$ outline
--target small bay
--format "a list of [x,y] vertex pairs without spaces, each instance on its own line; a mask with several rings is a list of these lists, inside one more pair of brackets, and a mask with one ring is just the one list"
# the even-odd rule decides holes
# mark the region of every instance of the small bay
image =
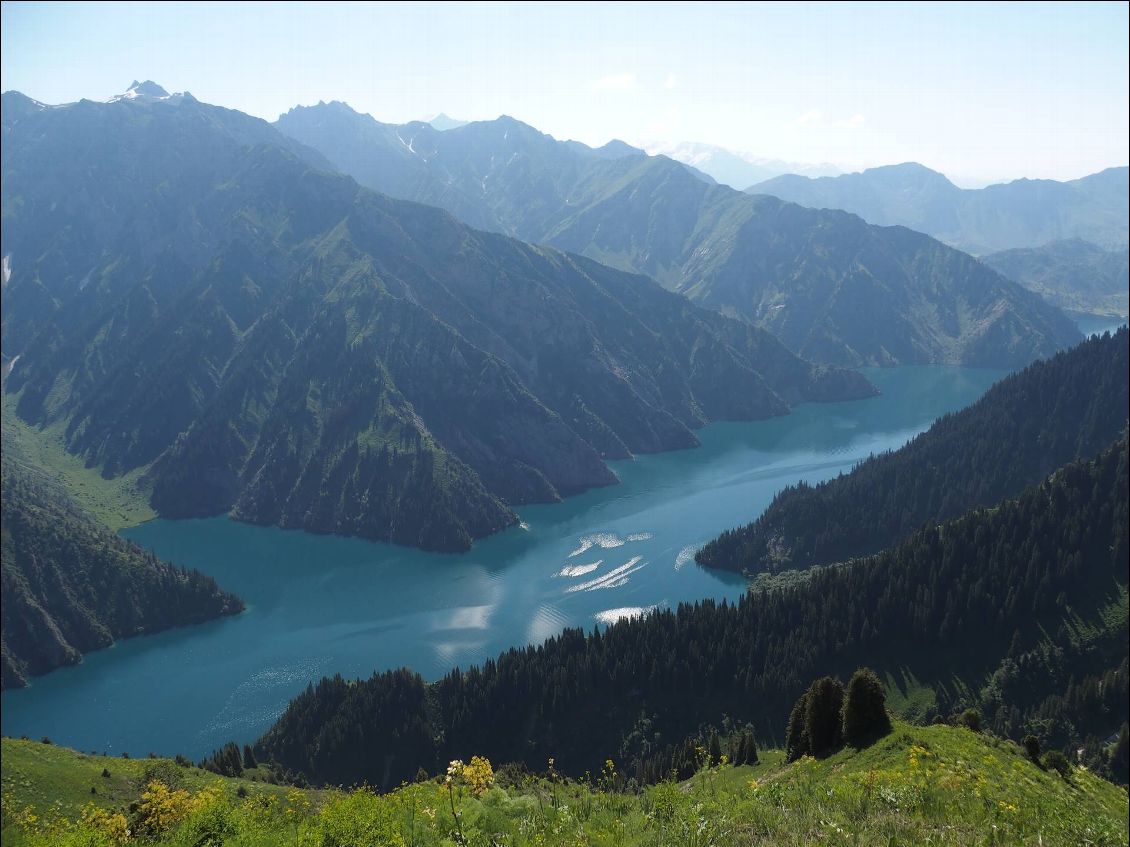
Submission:
[[428,679],[485,660],[510,647],[539,642],[567,627],[591,628],[626,616],[706,598],[737,600],[746,588],[741,577],[704,571],[693,562],[693,551],[720,531],[755,519],[782,487],[800,480],[812,482],[834,476],[871,454],[898,447],[940,416],[974,402],[1003,372],[937,365],[866,371],[883,393],[869,400],[800,406],[787,416],[758,422],[712,424],[699,432],[701,447],[613,463],[622,484],[585,493],[560,503],[519,508],[523,525],[479,542],[467,554],[445,555],[359,540],[246,525],[223,518],[185,521],[153,521],[123,534],[176,564],[201,570],[247,601],[247,611],[237,617],[125,641],[86,656],[82,664],[35,679],[28,688],[3,693],[2,728],[6,735],[50,736],[54,741],[83,750],[133,755],[182,753],[196,759],[229,741],[251,742],[267,728],[294,695],[323,675],[366,676],[385,669],[409,665]]

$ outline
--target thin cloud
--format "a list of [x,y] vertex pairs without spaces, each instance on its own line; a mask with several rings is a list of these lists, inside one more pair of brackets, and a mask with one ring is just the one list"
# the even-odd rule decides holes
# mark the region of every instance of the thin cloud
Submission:
[[861,114],[857,113],[851,117],[851,118],[834,122],[832,125],[837,128],[841,128],[852,129],[860,127],[866,124],[866,118]]
[[623,73],[609,75],[595,80],[592,85],[593,89],[598,91],[625,92],[635,90],[637,78],[635,72],[625,72]]
[[663,86],[665,89],[670,90],[675,88],[677,84],[677,80],[674,74],[668,74],[664,83]]
[[867,124],[867,120],[864,115],[857,113],[848,118],[828,120],[820,110],[810,109],[797,117],[794,122],[799,125],[820,129],[857,129]]

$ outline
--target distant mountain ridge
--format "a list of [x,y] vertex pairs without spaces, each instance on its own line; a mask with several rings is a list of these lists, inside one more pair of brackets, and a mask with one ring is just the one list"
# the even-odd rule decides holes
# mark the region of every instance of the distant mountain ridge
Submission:
[[1080,239],[1051,242],[1036,248],[1020,248],[987,255],[981,260],[1009,278],[1040,294],[1059,307],[1085,313],[1124,316],[1130,315],[1130,253],[1127,249],[1107,250]]
[[810,177],[837,176],[843,172],[830,163],[814,164],[804,164],[762,157],[710,144],[695,142],[653,143],[641,145],[650,155],[663,155],[691,166],[707,174],[720,183],[739,190],[759,182],[786,174],[798,174]]
[[1054,240],[1081,239],[1108,249],[1125,249],[1130,225],[1130,191],[1127,167],[1115,167],[1075,180],[1064,182],[1022,179],[975,190],[958,188],[943,175],[917,163],[911,162],[832,177],[809,178],[797,175],[785,175],[749,186],[747,193],[770,195],[811,208],[842,209],[880,226],[906,226],[978,256],[1009,249],[1038,247]]
[[440,210],[379,195],[332,171],[325,158],[255,118],[188,98],[133,98],[49,108],[12,92],[3,96],[3,256],[11,277],[3,289],[3,354],[19,415],[34,425],[65,421],[67,447],[110,475],[146,467],[156,511],[169,518],[229,513],[246,520],[453,551],[517,521],[512,505],[545,501],[617,480],[603,460],[697,444],[693,429],[710,421],[783,415],[793,403],[867,396],[875,390],[860,374],[801,361],[766,332],[696,307],[645,279],[577,257],[471,229]]
[[440,133],[426,124],[385,125],[339,102],[292,109],[275,124],[285,133],[323,153],[333,164],[365,185],[397,197],[440,206],[471,225],[582,254],[611,266],[646,274],[700,304],[747,319],[775,334],[794,351],[813,360],[850,365],[940,362],[1015,368],[1079,339],[1078,331],[1057,309],[978,262],[927,237],[905,230],[875,227],[843,212],[809,210],[765,196],[753,197],[716,184],[684,164],[617,145],[595,150],[573,142],[560,142],[510,117],[477,123]]
[[469,122],[452,118],[441,112],[427,122],[437,130],[444,131],[464,126]]

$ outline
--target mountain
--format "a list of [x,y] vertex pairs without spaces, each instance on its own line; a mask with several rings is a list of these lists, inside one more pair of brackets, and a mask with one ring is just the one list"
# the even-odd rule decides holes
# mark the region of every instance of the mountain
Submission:
[[444,131],[464,126],[469,122],[460,120],[454,119],[441,112],[427,122],[435,129],[439,131]]
[[18,415],[30,424],[64,426],[67,448],[110,477],[145,468],[153,507],[164,517],[230,514],[245,520],[455,551],[517,521],[512,504],[547,501],[617,480],[603,460],[697,445],[693,429],[711,421],[784,415],[793,403],[869,396],[875,389],[859,374],[802,361],[762,330],[699,308],[645,279],[577,257],[471,229],[438,209],[390,199],[328,170],[324,159],[258,119],[181,96],[45,107],[18,94],[5,94],[3,132],[3,255],[12,275],[3,289],[3,354]]
[[1009,250],[983,256],[982,261],[1005,276],[1040,294],[1055,305],[1078,312],[1122,316],[1130,315],[1130,252],[1125,248],[1118,250],[1106,250],[1080,239],[1052,242],[1038,247]]
[[243,611],[241,600],[220,590],[210,576],[178,569],[122,539],[81,511],[52,479],[14,457],[5,442],[0,477],[2,572],[0,685],[4,688],[25,686],[28,677],[81,661],[81,654],[110,646],[116,639],[192,624]]
[[898,693],[918,720],[976,705],[987,728],[1012,738],[1034,731],[1051,748],[1117,732],[1127,711],[1127,445],[1124,437],[1092,462],[1072,463],[1013,500],[920,530],[897,547],[877,555],[755,589],[736,604],[702,602],[619,622],[602,631],[568,630],[540,645],[512,649],[481,666],[455,670],[431,685],[406,670],[375,674],[367,680],[324,679],[295,698],[258,744],[257,753],[320,783],[390,786],[410,778],[420,764],[433,771],[468,751],[538,769],[551,756],[563,774],[596,773],[610,750],[619,750],[618,766],[633,774],[634,763],[710,721],[751,722],[763,736],[783,723],[793,702],[817,674],[847,674],[864,662],[887,676],[890,697]]
[[339,103],[292,109],[275,124],[291,137],[322,152],[333,164],[365,185],[391,195],[441,207],[474,226],[578,253],[617,268],[643,273],[700,304],[751,321],[775,334],[793,351],[812,360],[849,365],[941,362],[1016,368],[1078,340],[1079,332],[1057,309],[968,256],[906,229],[873,227],[843,212],[812,210],[767,197],[753,197],[716,184],[684,164],[619,146],[612,155],[572,142],[559,142],[510,117],[476,123],[441,133],[426,124],[384,125]]
[[655,143],[643,145],[649,155],[663,155],[691,166],[707,174],[719,183],[738,189],[785,174],[800,174],[813,177],[838,175],[842,172],[832,164],[809,165],[759,157],[744,152],[734,151],[714,145],[697,142],[682,142],[677,144]]
[[926,522],[933,525],[976,507],[984,507],[1015,494],[1070,460],[1091,457],[1125,430],[1130,399],[1130,336],[1125,326],[1113,335],[1097,336],[1049,360],[1036,363],[994,385],[976,404],[942,419],[901,449],[871,458],[837,478],[812,486],[802,483],[779,491],[767,510],[752,524],[723,534],[698,551],[697,562],[710,567],[751,572],[809,567],[873,553],[900,541]]
[[[136,100],[140,99],[157,100],[163,100],[172,97],[162,86],[150,80],[142,82],[135,80],[124,94],[113,97],[109,102],[116,102],[120,100]],[[184,95],[178,93],[179,97]]]
[[858,215],[873,224],[884,226],[907,226],[977,256],[1009,249],[1038,247],[1054,240],[1082,239],[1108,249],[1125,250],[1130,222],[1128,167],[1115,167],[1071,182],[1023,179],[979,189],[960,189],[939,173],[916,163],[906,163],[832,177],[811,178],[788,174],[752,185],[748,193],[770,195],[812,208],[841,209]]

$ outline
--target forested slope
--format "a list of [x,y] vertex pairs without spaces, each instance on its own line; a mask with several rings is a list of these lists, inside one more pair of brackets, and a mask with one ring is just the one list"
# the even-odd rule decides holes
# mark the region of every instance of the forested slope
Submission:
[[2,592],[0,607],[3,688],[24,685],[28,677],[80,661],[83,653],[106,647],[117,639],[200,622],[243,610],[241,600],[219,589],[213,579],[198,572],[179,569],[119,537],[81,511],[53,481],[9,456],[6,448],[0,473]]
[[698,552],[697,560],[705,566],[752,572],[808,567],[873,553],[901,540],[926,522],[937,523],[975,507],[986,506],[1013,495],[1070,460],[1094,456],[1122,432],[1127,422],[1130,345],[1125,327],[1111,336],[1092,339],[1002,380],[972,406],[939,419],[931,428],[900,449],[868,459],[848,473],[815,486],[800,483],[780,491],[763,515],[748,526],[725,532]]

